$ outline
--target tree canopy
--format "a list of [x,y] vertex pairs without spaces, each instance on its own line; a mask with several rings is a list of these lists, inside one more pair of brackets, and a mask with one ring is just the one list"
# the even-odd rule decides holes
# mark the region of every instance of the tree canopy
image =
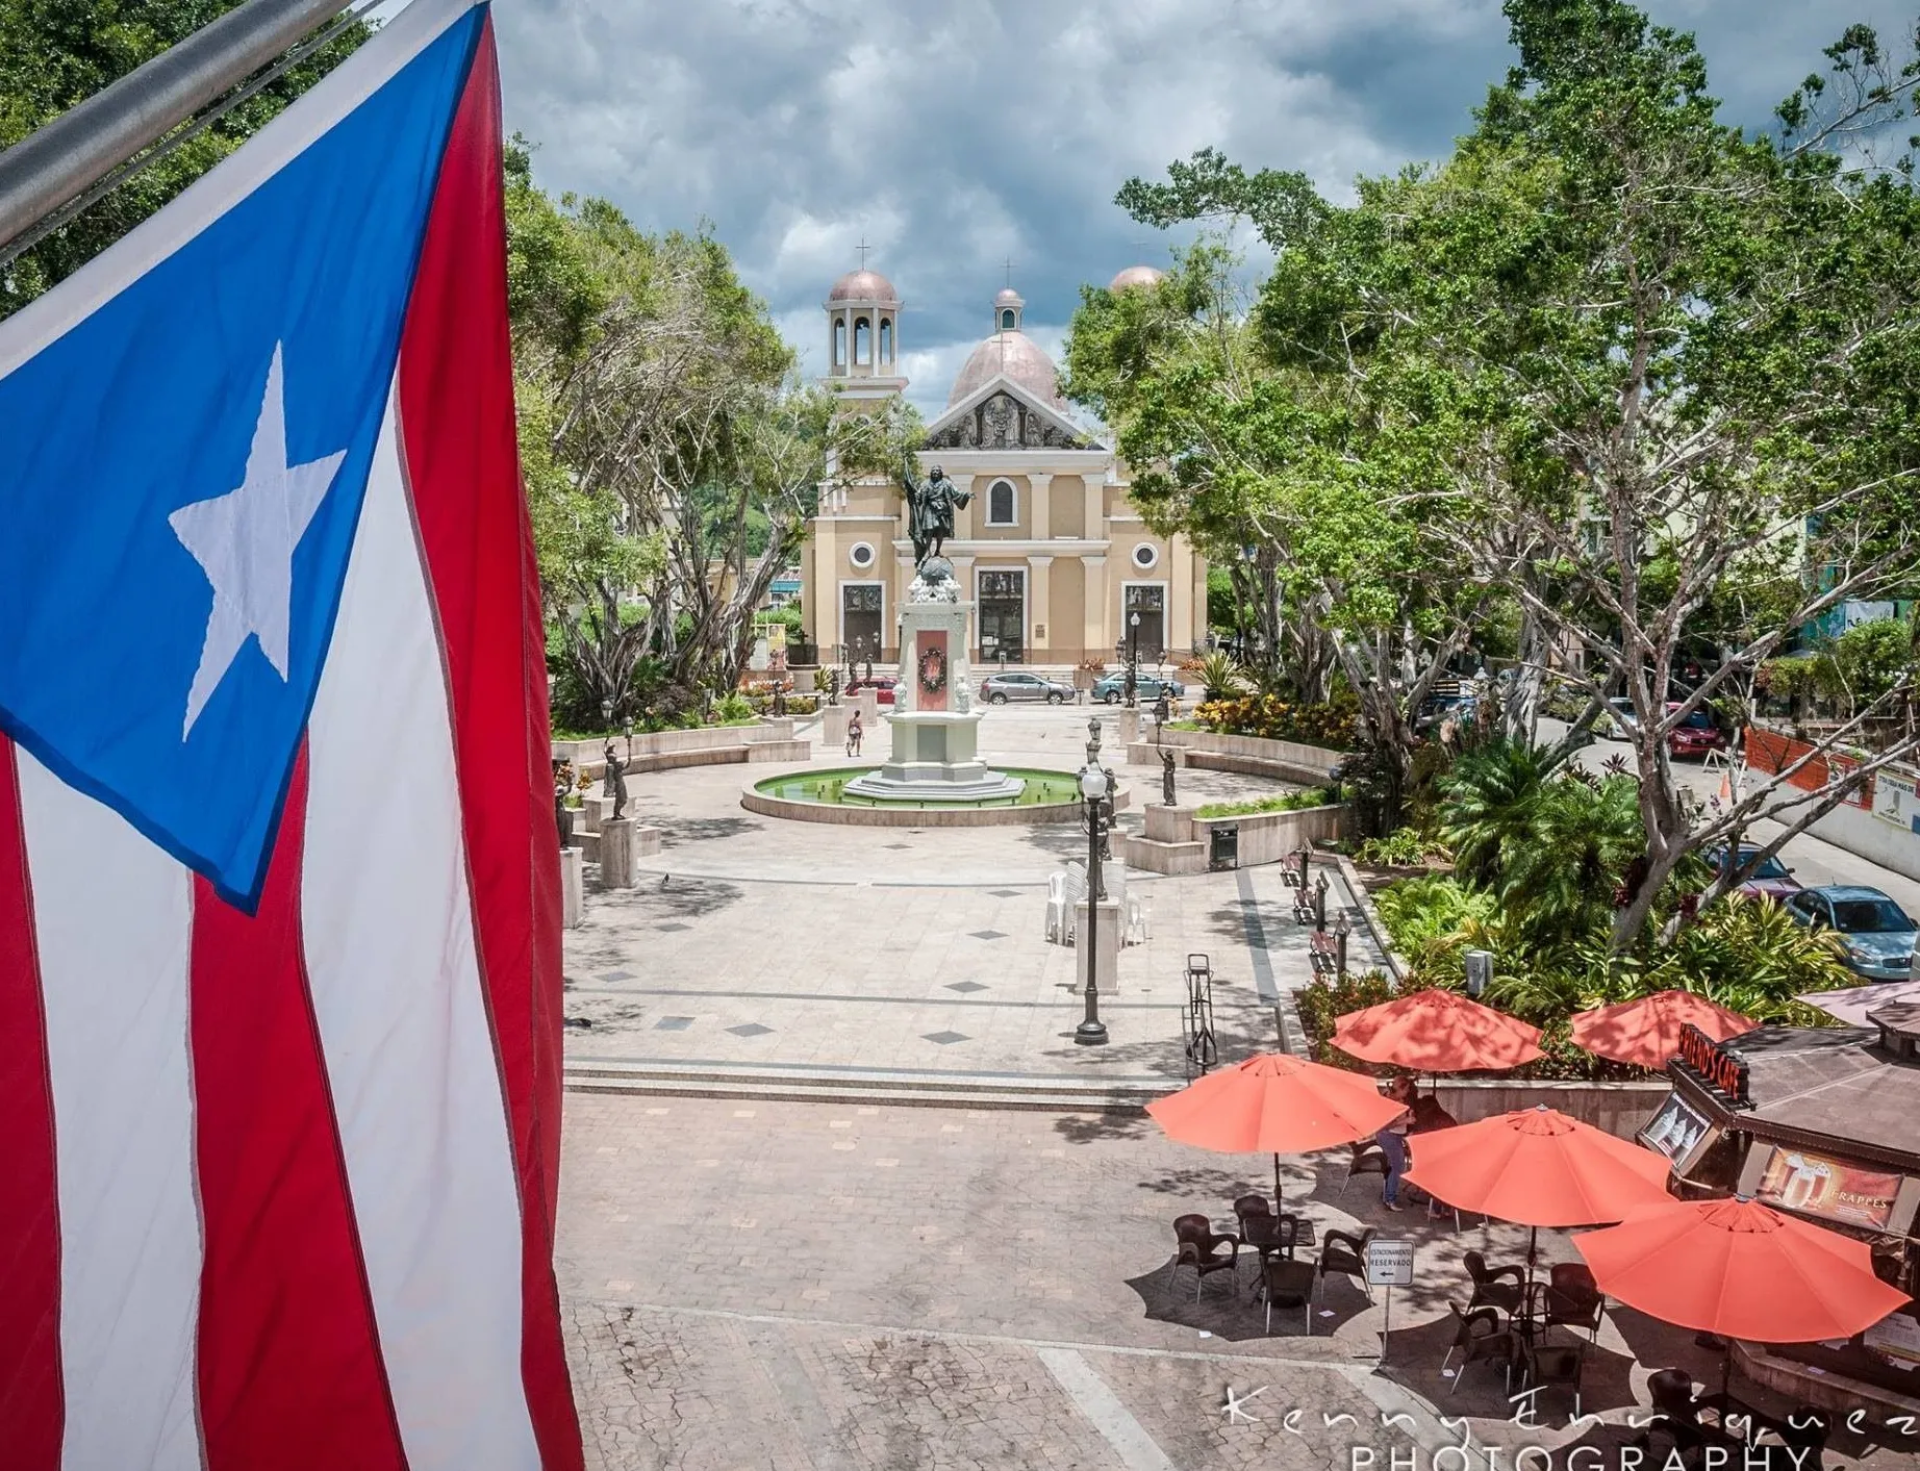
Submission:
[[[4,149],[235,7],[241,0],[0,0],[0,149]],[[174,197],[250,137],[355,49],[372,31],[364,24],[356,24],[164,157],[141,170],[0,270],[0,316],[8,315],[67,276]]]
[[1439,668],[1487,623],[1512,628],[1516,669],[1505,704],[1510,733],[1530,738],[1540,681],[1549,668],[1593,698],[1624,692],[1639,715],[1633,741],[1646,863],[1616,924],[1616,946],[1632,944],[1661,885],[1690,851],[1767,813],[1808,820],[1846,795],[1838,781],[1812,798],[1766,783],[1708,823],[1687,808],[1669,767],[1666,734],[1703,701],[1747,699],[1754,673],[1813,620],[1848,599],[1893,597],[1915,579],[1920,227],[1909,155],[1886,146],[1910,107],[1916,64],[1891,60],[1868,28],[1852,27],[1762,135],[1722,122],[1692,36],[1654,25],[1623,0],[1506,0],[1516,60],[1445,161],[1357,182],[1354,204],[1329,203],[1300,174],[1247,170],[1208,150],[1170,168],[1165,182],[1128,181],[1118,201],[1145,222],[1249,220],[1276,258],[1251,301],[1234,300],[1230,262],[1204,242],[1152,294],[1088,292],[1069,345],[1069,390],[1113,423],[1151,519],[1195,534],[1210,551],[1246,544],[1275,564],[1276,623],[1321,626],[1390,766],[1407,767],[1406,719]]

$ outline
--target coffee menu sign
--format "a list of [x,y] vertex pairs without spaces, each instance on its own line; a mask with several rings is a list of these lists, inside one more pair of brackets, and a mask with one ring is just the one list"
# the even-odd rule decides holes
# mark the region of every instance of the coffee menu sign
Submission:
[[1864,1170],[1809,1151],[1776,1147],[1755,1193],[1757,1199],[1788,1210],[1870,1229],[1887,1230],[1903,1177],[1896,1173]]
[[1680,1034],[1678,1061],[1690,1072],[1721,1096],[1726,1103],[1739,1107],[1749,1106],[1747,1063],[1738,1053],[1715,1041],[1695,1026],[1686,1025]]

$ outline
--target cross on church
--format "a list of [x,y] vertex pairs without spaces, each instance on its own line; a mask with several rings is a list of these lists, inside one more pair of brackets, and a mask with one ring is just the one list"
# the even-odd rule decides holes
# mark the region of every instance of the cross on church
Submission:
[[860,266],[864,271],[866,264],[867,253],[873,248],[865,242],[864,232],[860,242],[856,247],[860,254]]
[[1005,284],[1009,289],[1011,285],[1011,259],[1009,255],[1005,262]]

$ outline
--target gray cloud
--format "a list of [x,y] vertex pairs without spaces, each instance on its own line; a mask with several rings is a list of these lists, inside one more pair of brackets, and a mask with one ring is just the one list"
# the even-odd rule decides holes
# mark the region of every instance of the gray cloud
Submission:
[[[924,0],[870,0],[859,6],[792,0],[511,0],[496,7],[508,123],[539,144],[535,175],[547,188],[604,194],[648,230],[710,224],[817,372],[826,342],[820,304],[832,279],[855,264],[860,239],[906,300],[900,340],[916,403],[936,412],[967,350],[990,329],[989,302],[1010,260],[1032,335],[1056,352],[1083,282],[1102,282],[1127,263],[1164,261],[1170,240],[1135,224],[1111,203],[1119,184],[1211,144],[1243,163],[1303,169],[1335,197],[1349,195],[1352,178],[1438,155],[1471,124],[1467,112],[1511,60],[1497,0]],[[1796,0],[1653,0],[1656,20],[1698,32],[1729,117],[1757,127],[1850,19],[1866,19],[1888,34],[1912,27],[1916,0],[1847,0],[1839,7]]]

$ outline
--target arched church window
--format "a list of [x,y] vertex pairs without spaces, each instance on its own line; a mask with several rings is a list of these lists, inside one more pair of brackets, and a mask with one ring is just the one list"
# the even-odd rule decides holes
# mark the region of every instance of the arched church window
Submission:
[[836,319],[833,324],[832,334],[832,353],[833,365],[837,368],[846,366],[846,325],[844,320]]
[[1002,309],[1000,323],[1000,331],[1015,331],[1017,320],[1015,312],[1011,309]]
[[879,355],[882,362],[892,364],[894,357],[893,331],[891,321],[882,318],[879,327]]
[[988,524],[995,526],[1013,526],[1018,521],[1016,487],[1010,482],[1003,479],[992,482],[988,494]]
[[854,325],[854,362],[861,365],[868,365],[871,361],[871,328],[867,317],[857,318]]

